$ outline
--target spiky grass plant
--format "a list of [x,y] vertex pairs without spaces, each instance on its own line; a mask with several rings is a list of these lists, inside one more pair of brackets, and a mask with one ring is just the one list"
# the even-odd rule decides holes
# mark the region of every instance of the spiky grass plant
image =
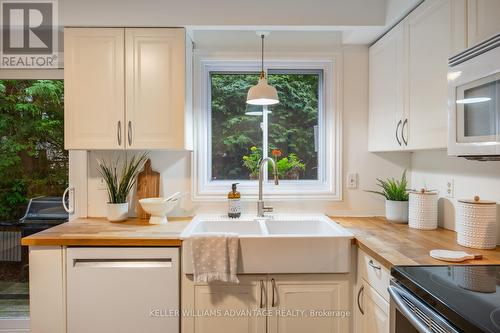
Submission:
[[377,178],[377,185],[382,189],[379,191],[374,191],[372,190],[366,191],[377,194],[384,196],[387,200],[396,201],[408,201],[408,193],[407,186],[408,184],[406,176],[406,171],[405,169],[400,180],[396,180],[392,178],[384,180]]
[[140,155],[133,155],[130,161],[126,158],[121,168],[121,175],[119,175],[119,157],[114,161],[108,162],[101,160],[98,161],[98,170],[107,185],[109,203],[117,204],[122,203],[126,203],[128,195],[135,184],[137,176],[147,159],[149,153],[145,152]]

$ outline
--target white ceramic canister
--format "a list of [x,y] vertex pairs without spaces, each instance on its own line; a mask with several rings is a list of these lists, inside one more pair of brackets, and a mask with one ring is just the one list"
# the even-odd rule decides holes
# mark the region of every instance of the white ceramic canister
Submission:
[[420,191],[413,191],[409,193],[409,227],[416,229],[427,230],[437,229],[438,223],[438,193],[434,191],[427,191],[423,189]]
[[492,249],[496,247],[497,243],[497,211],[496,202],[492,201],[480,200],[479,196],[475,196],[473,200],[468,199],[458,200],[456,216],[457,242],[460,245],[472,248],[483,249]]

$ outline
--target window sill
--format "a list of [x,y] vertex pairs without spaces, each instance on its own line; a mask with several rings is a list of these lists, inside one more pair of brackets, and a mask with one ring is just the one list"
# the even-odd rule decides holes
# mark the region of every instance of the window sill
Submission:
[[[280,185],[276,186],[271,182],[265,183],[263,188],[264,196],[267,200],[273,201],[290,200],[311,200],[342,201],[341,193],[333,191],[335,187],[331,188],[325,183],[310,180],[312,181],[281,181]],[[258,181],[230,181],[208,182],[204,184],[203,189],[195,189],[193,196],[193,201],[223,201],[227,200],[227,195],[231,188],[231,184],[238,182],[238,191],[241,193],[243,201],[255,201],[258,197]]]

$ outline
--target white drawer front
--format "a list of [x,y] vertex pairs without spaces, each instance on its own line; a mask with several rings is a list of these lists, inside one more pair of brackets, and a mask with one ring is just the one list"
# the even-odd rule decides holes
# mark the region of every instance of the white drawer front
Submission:
[[371,257],[361,250],[358,250],[358,275],[362,278],[368,283],[387,301],[389,301],[389,295],[388,290],[390,279],[390,271],[377,261]]

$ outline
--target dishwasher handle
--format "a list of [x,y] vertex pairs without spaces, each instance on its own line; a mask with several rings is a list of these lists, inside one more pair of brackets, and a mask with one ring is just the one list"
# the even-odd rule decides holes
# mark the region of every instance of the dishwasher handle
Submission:
[[[396,308],[412,325],[419,333],[434,333],[433,327],[437,326],[444,330],[444,332],[455,333],[460,333],[445,321],[446,320],[440,316],[428,306],[407,291],[397,285],[391,284],[388,289],[390,297]],[[417,311],[427,317],[429,324],[425,323],[416,313]]]
[[74,258],[73,261],[73,267],[100,268],[170,268],[173,266],[172,262],[172,258],[137,259],[127,258],[110,259],[78,258]]

